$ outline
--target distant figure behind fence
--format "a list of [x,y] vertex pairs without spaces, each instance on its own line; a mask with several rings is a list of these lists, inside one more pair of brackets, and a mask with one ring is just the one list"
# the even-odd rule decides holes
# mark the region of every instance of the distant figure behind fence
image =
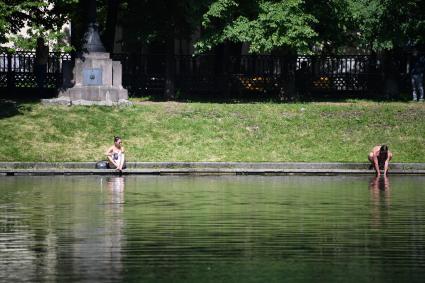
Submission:
[[47,66],[49,53],[49,48],[45,45],[45,41],[42,37],[38,37],[40,38],[37,38],[37,42],[35,58],[35,63],[34,68],[36,79],[37,87],[41,89],[41,88],[45,87],[47,70]]
[[425,67],[425,57],[422,55],[418,55],[418,51],[414,51],[410,69],[411,78],[412,90],[413,101],[417,101],[418,97],[420,101],[424,101],[424,90],[423,83]]

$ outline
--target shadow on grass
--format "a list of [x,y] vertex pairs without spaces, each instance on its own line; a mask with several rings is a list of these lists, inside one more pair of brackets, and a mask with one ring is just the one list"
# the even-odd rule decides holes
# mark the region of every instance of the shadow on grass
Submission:
[[0,105],[0,119],[6,118],[14,116],[23,114],[24,111],[31,111],[32,107],[31,105],[34,104],[39,103],[41,98],[51,98],[57,96],[57,89],[47,89],[25,88],[1,88]]
[[355,100],[366,100],[376,102],[410,102],[410,96],[405,93],[400,93],[399,95],[391,97],[387,97],[381,94],[373,94],[369,93],[365,94],[360,94],[357,92],[343,92],[339,93],[331,92],[330,93],[324,92],[317,92],[304,96],[295,98],[291,97],[280,97],[264,94],[249,94],[236,96],[234,95],[227,97],[218,94],[192,95],[179,96],[173,99],[167,99],[162,96],[148,96],[144,97],[132,96],[133,100],[142,102],[146,101],[159,102],[174,101],[178,102],[221,103],[231,104],[248,103],[302,103],[325,102],[349,102]]
[[31,99],[21,100],[23,99],[16,100],[4,99],[0,99],[0,119],[2,119],[12,117],[18,115],[22,115],[24,111],[25,112],[31,111],[32,109],[31,103],[35,103],[39,102],[39,100]]

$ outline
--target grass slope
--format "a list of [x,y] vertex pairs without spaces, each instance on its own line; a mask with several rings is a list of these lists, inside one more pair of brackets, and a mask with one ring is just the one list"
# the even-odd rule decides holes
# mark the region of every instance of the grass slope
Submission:
[[29,103],[20,105],[14,113],[0,116],[0,138],[2,142],[0,149],[0,161],[92,161],[104,159],[103,153],[112,143],[113,135],[120,135],[123,139],[129,161],[213,161],[284,162],[291,161],[326,162],[364,162],[369,151],[375,144],[386,143],[394,153],[394,162],[425,162],[425,103],[380,103],[364,101],[353,101],[345,103],[278,104],[268,103],[242,104],[177,103],[173,102],[156,103],[146,102],[124,108],[117,107],[47,106]]

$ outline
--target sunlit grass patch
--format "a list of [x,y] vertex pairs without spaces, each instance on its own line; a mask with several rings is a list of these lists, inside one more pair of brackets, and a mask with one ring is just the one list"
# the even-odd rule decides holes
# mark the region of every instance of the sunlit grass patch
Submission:
[[81,107],[44,106],[37,104],[22,104],[18,113],[0,118],[0,137],[3,142],[0,148],[0,161],[91,161],[103,159],[105,150],[110,146],[114,135],[122,136],[129,161],[249,161],[256,162],[271,161],[358,162],[365,161],[368,152],[374,144],[386,143],[394,153],[394,161],[403,162],[425,162],[425,124],[422,120],[425,116],[425,104],[415,103],[381,103],[354,100],[344,103],[304,103],[282,104],[264,103],[238,104],[155,102],[138,101],[132,107]]

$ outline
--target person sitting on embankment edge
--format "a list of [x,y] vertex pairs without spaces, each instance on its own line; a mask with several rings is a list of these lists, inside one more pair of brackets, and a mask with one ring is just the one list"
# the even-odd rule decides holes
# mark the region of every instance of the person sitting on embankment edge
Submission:
[[125,167],[124,147],[122,145],[122,141],[120,137],[116,136],[115,138],[114,136],[114,145],[109,148],[106,153],[109,163],[109,168],[115,169],[121,172]]
[[380,176],[380,170],[384,169],[384,175],[386,175],[388,171],[388,166],[389,162],[392,158],[392,153],[388,150],[388,146],[384,145],[376,145],[369,154],[368,158],[371,163],[371,168],[374,168],[377,176]]

